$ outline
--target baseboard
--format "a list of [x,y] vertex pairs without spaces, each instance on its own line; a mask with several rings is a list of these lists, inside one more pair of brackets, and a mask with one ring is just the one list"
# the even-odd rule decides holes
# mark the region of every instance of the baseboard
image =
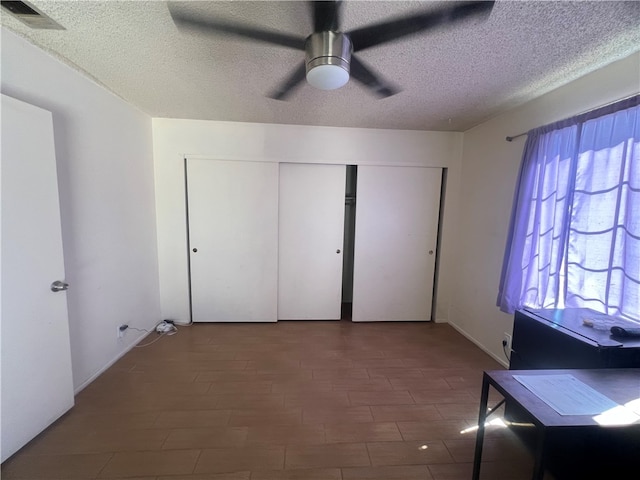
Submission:
[[472,336],[458,326],[450,322],[448,324],[452,327],[462,335],[469,340],[499,363],[505,367],[505,368],[509,368],[509,364],[507,360],[496,355],[490,351],[480,342]]
[[74,390],[74,395],[76,395],[89,385],[98,377],[108,369],[121,358],[139,343],[142,339],[148,335],[148,332],[142,332],[132,343],[119,353],[118,352],[117,356],[96,372]]

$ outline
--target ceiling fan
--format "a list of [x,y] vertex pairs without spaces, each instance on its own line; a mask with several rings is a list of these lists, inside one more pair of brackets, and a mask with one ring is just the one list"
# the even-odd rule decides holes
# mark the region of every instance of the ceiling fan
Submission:
[[382,98],[399,93],[397,89],[385,81],[359,59],[355,53],[377,45],[415,34],[427,32],[441,26],[455,25],[471,18],[488,18],[495,1],[447,2],[438,9],[420,12],[343,32],[340,31],[340,17],[341,1],[310,1],[314,30],[308,37],[304,37],[219,19],[203,18],[195,14],[179,10],[174,3],[170,3],[169,9],[174,22],[179,28],[212,34],[228,35],[305,51],[305,60],[268,96],[283,101],[306,78],[308,83],[319,89],[330,90],[342,87],[352,77]]

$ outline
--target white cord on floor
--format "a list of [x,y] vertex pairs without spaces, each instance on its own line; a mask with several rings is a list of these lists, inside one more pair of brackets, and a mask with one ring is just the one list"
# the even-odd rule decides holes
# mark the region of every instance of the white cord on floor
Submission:
[[[145,344],[139,345],[135,345],[134,348],[140,348],[144,347],[149,346],[160,340],[162,337],[174,335],[178,333],[178,331],[175,323],[168,323],[164,321],[158,323],[154,329],[154,331],[158,332],[160,336],[152,341]],[[163,324],[171,327],[171,329],[162,331],[158,331],[158,326],[162,325]],[[140,329],[129,327],[134,330],[146,332],[150,333],[150,331],[145,329]]]
[[162,338],[162,337],[167,336],[175,335],[178,331],[176,330],[170,333],[161,333],[159,334],[160,336],[154,340],[145,344],[139,345],[135,345],[134,348],[140,348],[152,345],[153,344]]

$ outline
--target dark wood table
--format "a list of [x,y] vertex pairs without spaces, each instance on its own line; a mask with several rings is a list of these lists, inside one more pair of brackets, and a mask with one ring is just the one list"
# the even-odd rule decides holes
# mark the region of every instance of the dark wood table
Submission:
[[621,405],[640,398],[640,368],[629,368],[627,369],[564,369],[542,370],[506,370],[484,371],[483,379],[478,428],[476,440],[472,480],[479,480],[484,434],[485,421],[490,413],[487,408],[488,404],[489,387],[491,386],[501,394],[507,402],[516,404],[528,414],[536,429],[534,452],[534,466],[532,478],[538,480],[543,478],[545,465],[545,440],[552,429],[573,428],[579,431],[607,428],[640,430],[640,420],[631,424],[612,427],[604,427],[595,420],[594,415],[561,415],[512,376],[517,375],[536,375],[569,374],[617,403]]

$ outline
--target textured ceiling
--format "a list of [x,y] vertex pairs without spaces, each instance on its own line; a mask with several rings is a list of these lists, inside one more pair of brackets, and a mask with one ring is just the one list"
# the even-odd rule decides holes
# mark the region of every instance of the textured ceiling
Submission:
[[[353,81],[339,90],[324,92],[305,84],[285,102],[264,97],[303,60],[303,52],[231,38],[179,32],[169,14],[166,1],[35,1],[30,2],[64,26],[66,30],[32,30],[2,11],[2,24],[66,61],[150,116],[233,121],[403,129],[464,131],[490,117],[640,50],[640,2],[581,1],[577,2],[497,1],[488,22],[471,22],[398,41],[361,52],[360,58],[403,91],[381,101]],[[176,2],[176,7],[218,18],[224,18],[304,36],[312,30],[307,2],[210,2]],[[416,11],[436,8],[440,2],[346,1],[342,11],[342,29],[346,31],[387,18]]]

